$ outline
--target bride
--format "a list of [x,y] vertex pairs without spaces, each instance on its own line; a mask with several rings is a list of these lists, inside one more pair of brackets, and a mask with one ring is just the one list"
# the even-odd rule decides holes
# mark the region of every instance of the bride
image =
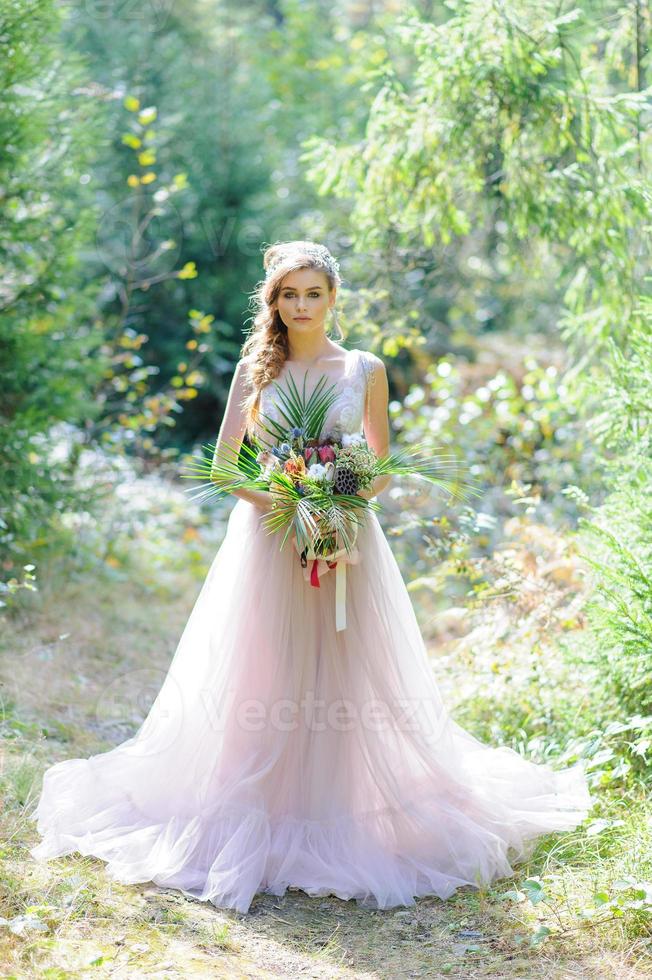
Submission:
[[[349,564],[346,587],[346,629],[335,629],[335,574],[321,574],[318,588],[306,580],[296,552],[267,531],[260,520],[273,504],[268,493],[238,489],[224,538],[196,600],[159,693],[137,733],[108,752],[57,763],[45,771],[39,803],[31,815],[43,840],[30,851],[39,860],[73,852],[101,857],[109,877],[125,883],[150,882],[245,913],[259,891],[281,896],[291,885],[314,897],[332,894],[372,909],[415,904],[414,898],[431,894],[447,899],[460,885],[478,886],[514,872],[513,864],[529,854],[539,834],[576,827],[592,804],[582,763],[560,771],[530,762],[509,748],[485,745],[454,722],[444,704],[402,576],[374,510],[367,511],[357,539],[358,560]],[[324,246],[296,240],[268,246],[264,256],[265,276],[256,290],[258,310],[233,378],[215,452],[252,434],[264,441],[263,416],[279,419],[278,391],[289,378],[314,385],[323,375],[337,387],[321,433],[363,433],[379,457],[389,452],[388,387],[384,362],[374,354],[337,345],[325,330],[340,282],[338,263]],[[373,498],[390,478],[383,475],[365,495]]]

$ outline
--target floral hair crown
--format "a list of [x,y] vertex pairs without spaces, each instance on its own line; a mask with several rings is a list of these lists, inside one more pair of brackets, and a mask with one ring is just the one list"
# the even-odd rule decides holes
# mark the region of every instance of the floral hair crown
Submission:
[[266,270],[266,279],[270,277],[278,268],[289,260],[301,256],[308,256],[328,271],[336,282],[340,282],[339,263],[325,246],[314,243],[308,243],[304,245],[295,245],[279,254]]

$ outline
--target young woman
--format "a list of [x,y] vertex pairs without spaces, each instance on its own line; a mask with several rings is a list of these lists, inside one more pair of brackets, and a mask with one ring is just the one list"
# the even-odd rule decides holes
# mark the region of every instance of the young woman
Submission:
[[[335,629],[335,573],[322,574],[318,589],[307,582],[295,548],[285,547],[260,522],[274,502],[267,493],[237,491],[225,536],[193,608],[162,687],[137,734],[110,751],[84,759],[70,759],[48,768],[34,818],[44,840],[30,852],[42,859],[76,851],[105,859],[109,876],[126,883],[149,881],[246,913],[257,891],[281,895],[292,885],[313,896],[332,894],[372,909],[414,904],[414,898],[432,893],[446,899],[462,884],[478,885],[512,873],[512,864],[528,854],[538,834],[576,827],[592,805],[582,765],[559,771],[528,761],[509,748],[484,745],[454,722],[443,704],[404,581],[374,511],[369,511],[357,535],[357,559],[349,562],[346,587],[346,629]],[[279,419],[276,393],[291,377],[311,389],[323,375],[336,386],[336,397],[324,421],[322,434],[363,433],[380,457],[389,451],[388,388],[384,363],[372,353],[340,347],[327,333],[327,314],[333,310],[340,280],[337,262],[324,246],[297,240],[268,247],[264,257],[266,276],[257,289],[258,311],[235,372],[215,452],[240,444],[247,431],[265,440],[260,415]],[[366,495],[376,495],[387,483],[385,476]]]

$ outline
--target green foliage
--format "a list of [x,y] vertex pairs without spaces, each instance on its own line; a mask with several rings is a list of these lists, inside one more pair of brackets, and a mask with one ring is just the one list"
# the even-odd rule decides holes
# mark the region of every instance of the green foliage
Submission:
[[184,359],[176,364],[176,373],[164,384],[153,385],[160,368],[154,364],[147,364],[143,355],[150,342],[148,335],[135,329],[135,325],[142,322],[143,299],[173,280],[192,280],[198,276],[195,261],[187,261],[178,268],[179,244],[167,235],[177,209],[173,201],[189,189],[185,172],[166,176],[151,168],[156,165],[159,140],[151,125],[159,118],[157,108],[152,105],[142,108],[137,97],[129,95],[122,101],[128,114],[121,142],[130,151],[121,164],[127,172],[124,185],[131,190],[126,199],[104,215],[98,233],[103,259],[112,274],[104,290],[111,299],[105,305],[102,350],[108,364],[93,394],[100,410],[97,422],[85,430],[85,441],[90,445],[100,440],[117,452],[129,451],[143,457],[164,458],[153,438],[163,426],[175,427],[175,414],[182,411],[182,402],[194,399],[206,380],[201,364],[214,350],[206,338],[215,317],[193,309],[187,314],[189,338],[178,327],[179,345],[183,343]]
[[503,368],[494,373],[485,370],[479,379],[479,372],[461,359],[443,358],[426,374],[422,382],[413,386],[402,402],[389,405],[392,424],[403,440],[429,439],[432,443],[458,449],[465,463],[484,485],[506,487],[513,481],[530,484],[546,499],[560,504],[559,491],[569,482],[589,473],[592,461],[591,447],[586,445],[578,412],[559,371],[554,364],[541,364],[533,357],[526,355],[520,377]]
[[[618,462],[622,468],[616,487],[600,509],[596,509],[592,520],[581,520],[586,561],[593,568],[595,594],[586,608],[594,638],[594,660],[601,666],[603,679],[611,685],[625,710],[635,714],[652,712],[652,513],[650,509],[650,495],[652,487],[652,460],[641,456],[625,470],[623,459],[619,457]],[[647,757],[647,746],[641,746],[642,757]]]
[[[270,53],[261,45],[256,10],[237,4],[200,5],[192,0],[163,4],[122,5],[115,8],[75,0],[65,34],[69,47],[85,56],[89,75],[106,94],[108,118],[104,144],[93,171],[98,213],[96,247],[85,255],[84,278],[103,282],[99,312],[113,338],[118,338],[117,324],[124,316],[122,289],[129,241],[137,239],[140,219],[155,210],[130,264],[132,277],[143,280],[165,274],[155,288],[134,291],[125,326],[136,337],[147,336],[147,362],[156,372],[156,385],[165,395],[142,409],[153,417],[161,411],[169,421],[161,423],[154,442],[160,447],[180,447],[193,438],[213,435],[227,396],[230,376],[239,351],[248,289],[261,268],[260,244],[284,222],[283,211],[296,207],[295,201],[283,202],[270,185],[270,172],[281,154],[271,121],[274,114],[264,70]],[[188,349],[188,319],[191,309],[212,318],[190,336],[198,345]],[[193,372],[195,358],[202,360],[202,374],[211,384],[185,384],[185,374]],[[156,118],[140,120],[142,113],[156,108]],[[128,417],[136,413],[134,404],[124,407]],[[174,189],[181,176],[187,184]],[[120,398],[112,398],[112,413]],[[175,409],[170,398],[182,403]]]
[[453,453],[483,491],[479,512],[456,507],[452,513],[430,494],[427,499],[410,487],[394,486],[390,492],[400,508],[395,517],[394,548],[403,566],[425,575],[432,566],[450,559],[457,567],[468,569],[472,555],[490,555],[503,537],[505,521],[524,509],[548,525],[570,529],[577,524],[581,503],[565,491],[569,484],[597,489],[600,467],[593,444],[587,439],[577,402],[554,363],[539,363],[533,355],[525,354],[523,363],[514,362],[496,370],[493,364],[479,367],[461,358],[444,357],[430,367],[419,383],[412,386],[404,400],[390,402],[390,418],[399,444],[421,443],[434,453],[442,450]]
[[[319,134],[305,144],[308,176],[320,190],[349,202],[356,247],[416,256],[422,248],[444,257],[458,242],[477,244],[479,227],[496,266],[537,278],[550,267],[549,285],[565,305],[557,323],[572,363],[563,381],[580,412],[573,426],[575,443],[592,440],[602,455],[589,472],[601,472],[604,486],[596,491],[551,437],[545,412],[516,411],[513,421],[520,432],[502,420],[503,407],[493,416],[491,392],[479,406],[470,399],[466,426],[505,433],[504,446],[478,454],[477,469],[491,480],[491,461],[532,489],[541,484],[554,495],[564,493],[568,507],[593,495],[591,520],[581,522],[588,560],[595,571],[595,597],[585,609],[594,635],[594,663],[600,666],[605,705],[615,693],[625,711],[649,710],[652,702],[650,675],[652,557],[650,444],[652,324],[648,269],[651,256],[649,206],[651,198],[649,142],[644,139],[644,115],[651,107],[644,60],[650,29],[649,18],[625,6],[599,8],[609,15],[597,19],[593,5],[563,11],[551,0],[536,4],[527,0],[481,5],[461,0],[446,5],[451,14],[441,23],[433,23],[410,10],[393,25],[401,45],[368,80],[377,86],[363,139],[343,145]],[[440,432],[451,411],[445,403],[431,408],[428,393],[420,387],[410,394],[421,418],[409,417],[397,403],[394,419],[413,431],[427,425]],[[458,425],[455,434],[473,454],[475,444]],[[509,458],[521,444],[525,458]]]
[[[594,571],[595,595],[586,609],[595,640],[593,658],[600,669],[605,682],[611,686],[625,711],[635,716],[652,712],[652,508],[652,400],[649,395],[652,372],[652,301],[648,295],[641,295],[627,333],[610,338],[599,366],[581,376],[578,383],[591,412],[590,427],[607,458],[607,481],[611,492],[603,504],[581,523],[586,560]],[[637,750],[641,759],[649,760],[649,741],[643,741]],[[645,226],[642,246],[650,253],[650,237]]]
[[[503,218],[507,240],[516,254],[524,239],[567,240],[568,235],[597,269],[599,256],[617,266],[628,257],[614,242],[640,201],[641,188],[630,181],[627,187],[619,180],[638,146],[633,122],[642,100],[636,93],[605,92],[596,49],[583,43],[587,35],[596,36],[596,24],[586,15],[558,16],[555,3],[536,4],[518,1],[506,4],[458,4],[446,22],[438,25],[408,13],[392,25],[403,46],[403,62],[396,56],[382,65],[382,83],[371,107],[363,146],[338,145],[314,138],[303,158],[311,165],[307,176],[355,203],[352,219],[364,245],[396,236],[407,239],[415,231],[429,248],[468,234],[480,218]],[[589,89],[582,68],[596,81]]]
[[0,547],[3,573],[8,579],[5,598],[22,582],[34,587],[33,575],[24,579],[18,569],[42,547],[72,495],[70,462],[65,453],[55,453],[47,434],[55,424],[86,424],[96,412],[88,393],[103,367],[101,357],[88,357],[98,345],[98,332],[89,319],[89,297],[78,285],[76,255],[89,234],[82,179],[90,156],[95,130],[90,102],[77,88],[80,78],[75,59],[64,55],[57,37],[60,16],[51,0],[34,0],[28,3],[5,3],[0,14],[0,33],[11,56],[0,61],[0,140],[4,148],[0,160],[0,255],[5,272],[0,299],[0,350],[2,354],[2,384],[0,388]]

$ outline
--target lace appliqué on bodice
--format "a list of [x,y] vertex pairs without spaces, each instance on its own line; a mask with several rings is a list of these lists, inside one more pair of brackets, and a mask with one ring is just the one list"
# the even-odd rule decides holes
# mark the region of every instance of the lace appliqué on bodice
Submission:
[[[332,379],[327,376],[326,390],[335,384],[336,397],[325,417],[320,436],[323,440],[327,435],[334,439],[339,439],[345,433],[359,433],[363,431],[363,422],[366,400],[369,390],[375,379],[372,368],[381,361],[371,352],[353,349],[347,352],[344,374],[339,378]],[[287,384],[286,376],[287,366],[276,379],[261,390],[259,406],[261,414],[285,426],[286,422],[279,411],[276,393],[276,385],[282,386]],[[312,392],[319,380],[320,372],[308,370],[306,385],[306,397]],[[292,370],[292,376],[300,393],[303,391],[304,370]],[[269,444],[274,440],[256,423],[255,432],[260,441]]]

